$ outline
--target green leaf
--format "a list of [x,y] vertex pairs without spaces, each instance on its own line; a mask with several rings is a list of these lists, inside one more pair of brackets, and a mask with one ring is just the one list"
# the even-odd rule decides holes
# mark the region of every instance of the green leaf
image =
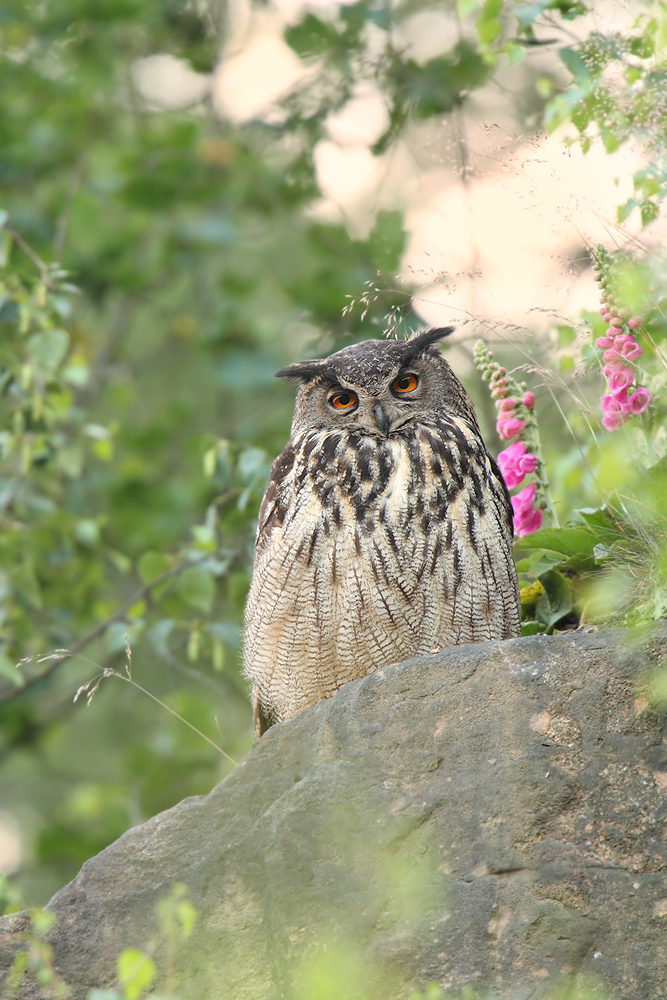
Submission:
[[579,82],[590,77],[590,69],[579,53],[575,49],[568,47],[564,47],[559,52],[560,59],[573,76],[577,82]]
[[572,610],[573,604],[571,587],[568,581],[559,573],[554,570],[550,570],[540,575],[539,579],[545,589],[545,593],[537,605],[536,610],[536,619],[545,630],[551,629]]
[[514,9],[514,14],[519,22],[520,26],[524,29],[530,29],[535,21],[544,11],[548,4],[549,0],[542,0],[542,2],[526,5],[519,6]]
[[544,632],[538,621],[526,621],[521,623],[521,636],[532,636]]
[[148,584],[168,570],[172,564],[166,556],[160,553],[148,551],[143,554],[138,561],[137,568],[140,578],[144,584]]
[[157,971],[154,963],[151,958],[137,949],[130,948],[122,951],[118,957],[116,965],[118,978],[125,1000],[137,1000],[154,979]]
[[611,545],[619,541],[623,534],[615,519],[606,506],[598,508],[582,508],[575,511],[589,527],[593,531],[595,543]]
[[457,0],[456,10],[457,14],[460,18],[465,18],[478,9],[481,4],[481,0]]
[[185,571],[178,580],[178,591],[182,598],[192,607],[207,615],[211,610],[215,594],[215,581],[213,575],[208,571],[201,568],[192,568]]
[[70,340],[69,335],[63,330],[53,329],[31,335],[27,341],[28,352],[32,361],[42,377],[47,380],[53,377],[59,365],[66,355],[69,348]]
[[479,19],[476,23],[476,29],[480,42],[484,45],[489,45],[501,33],[501,24],[499,20],[495,18]]
[[0,653],[0,677],[6,678],[8,680],[15,686],[20,687],[23,685],[23,679],[20,671],[9,659],[4,653]]
[[326,55],[331,49],[337,48],[339,42],[339,34],[331,25],[326,24],[312,14],[308,14],[299,24],[287,29],[284,34],[284,38],[288,45],[301,57]]
[[169,651],[168,646],[168,642],[169,636],[174,628],[175,622],[170,619],[163,619],[156,624],[150,631],[150,638],[155,648],[162,657]]
[[525,46],[517,44],[511,40],[506,40],[503,50],[508,58],[509,65],[513,66],[524,59],[526,56],[526,50]]
[[594,532],[587,527],[574,525],[557,528],[543,528],[524,536],[516,541],[514,546],[516,550],[540,549],[554,552],[564,557],[569,557],[583,554],[591,554],[597,540]]

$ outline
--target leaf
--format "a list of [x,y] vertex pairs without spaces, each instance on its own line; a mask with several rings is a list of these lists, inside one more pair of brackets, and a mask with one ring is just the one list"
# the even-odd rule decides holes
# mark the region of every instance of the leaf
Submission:
[[287,29],[284,34],[284,38],[288,45],[301,57],[321,55],[325,55],[338,46],[339,42],[339,35],[333,27],[324,23],[312,14],[308,14],[300,23]]
[[497,16],[502,9],[502,0],[486,0],[482,9],[481,15],[476,22],[476,30],[481,43],[484,45],[488,45],[497,37],[501,30],[501,24]]
[[537,621],[527,621],[521,623],[521,636],[529,636],[541,633],[543,630]]
[[122,951],[118,957],[116,965],[118,980],[126,1000],[137,1000],[154,979],[156,974],[156,967],[151,958],[137,949],[130,948]]
[[229,621],[224,622],[216,622],[208,624],[208,630],[223,641],[226,645],[232,649],[236,649],[239,645],[240,633],[240,628],[236,623]]
[[148,584],[168,570],[171,566],[170,560],[164,555],[160,553],[148,551],[143,554],[138,561],[137,568],[140,578],[144,584]]
[[558,528],[543,528],[524,536],[516,541],[514,546],[515,550],[539,549],[557,553],[564,557],[570,557],[583,554],[592,554],[593,548],[597,541],[595,532],[584,526],[575,525]]
[[519,22],[520,26],[524,29],[530,29],[535,21],[544,11],[548,4],[549,0],[542,0],[542,2],[526,5],[519,6],[514,9],[514,14]]
[[215,581],[212,573],[200,568],[192,568],[185,571],[178,580],[178,591],[182,598],[192,607],[206,614],[210,613],[215,594]]
[[173,629],[175,624],[174,620],[168,619],[163,619],[156,624],[150,631],[150,638],[156,650],[161,656],[165,656],[169,650],[168,643],[169,636]]
[[559,573],[554,570],[550,570],[538,577],[545,591],[544,595],[538,603],[536,609],[536,619],[545,630],[550,629],[571,611],[573,606],[572,593],[569,582]]
[[574,49],[569,47],[565,47],[559,51],[560,59],[573,76],[577,82],[590,77],[590,69],[579,53]]
[[504,51],[507,56],[510,67],[515,65],[526,57],[526,50],[525,46],[517,44],[511,40],[506,40],[504,47]]
[[6,678],[8,680],[15,686],[20,687],[23,685],[23,678],[20,671],[9,659],[4,653],[0,653],[0,677]]
[[27,340],[27,346],[30,357],[43,379],[47,380],[53,377],[60,363],[64,358],[69,348],[70,340],[69,335],[63,330],[53,329],[31,335]]

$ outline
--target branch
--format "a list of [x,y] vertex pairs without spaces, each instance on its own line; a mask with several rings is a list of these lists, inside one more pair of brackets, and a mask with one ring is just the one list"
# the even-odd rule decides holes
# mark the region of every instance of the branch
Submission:
[[38,255],[23,238],[18,231],[6,223],[3,227],[10,235],[12,239],[23,252],[33,262],[40,272],[44,280],[48,274],[48,266]]
[[[10,702],[24,694],[26,691],[50,677],[61,665],[72,656],[80,653],[103,634],[112,623],[125,620],[129,611],[136,603],[149,595],[153,589],[166,581],[176,577],[186,570],[210,558],[213,553],[202,553],[199,557],[182,561],[139,588],[125,603],[119,610],[97,625],[78,641],[71,646],[68,653],[51,659],[47,668],[40,673],[28,679],[20,686],[0,694],[0,705]],[[232,558],[239,553],[230,552],[219,552],[215,555]]]

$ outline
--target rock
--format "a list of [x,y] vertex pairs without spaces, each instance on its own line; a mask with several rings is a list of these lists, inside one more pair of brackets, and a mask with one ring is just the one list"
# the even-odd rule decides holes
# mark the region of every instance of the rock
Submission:
[[[667,756],[663,715],[652,709],[643,692],[647,672],[667,668],[667,624],[646,631],[610,630],[535,637],[457,647],[390,667],[345,686],[335,697],[269,730],[231,774],[206,797],[189,799],[129,832],[92,860],[47,905],[58,919],[51,936],[57,970],[71,988],[73,1000],[83,1000],[89,988],[113,985],[115,958],[124,947],[154,947],[158,966],[174,968],[173,982],[159,985],[182,999],[315,1000],[322,997],[398,1000],[433,982],[445,990],[472,987],[476,997],[546,998],[562,980],[589,986],[591,996],[650,1000],[663,995],[667,976]],[[171,955],[155,929],[154,906],[175,882],[185,883],[199,916],[192,937]],[[22,914],[0,923],[0,968],[7,969],[26,918]],[[44,996],[26,978],[19,996]]]

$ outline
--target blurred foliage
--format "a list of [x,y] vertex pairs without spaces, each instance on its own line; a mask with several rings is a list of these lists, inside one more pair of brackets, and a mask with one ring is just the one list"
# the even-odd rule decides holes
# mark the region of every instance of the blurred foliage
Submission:
[[[42,903],[89,858],[128,827],[190,795],[204,793],[230,768],[225,758],[181,722],[126,684],[107,683],[88,708],[71,703],[75,690],[102,669],[122,665],[128,635],[138,682],[236,760],[249,748],[253,733],[245,683],[239,675],[238,641],[252,558],[254,522],[270,463],[288,436],[293,400],[289,388],[271,382],[271,372],[298,356],[319,356],[401,322],[404,333],[420,324],[405,308],[410,292],[394,282],[406,241],[401,211],[379,212],[368,238],[352,240],[343,226],[316,222],[308,211],[318,193],[312,153],[330,114],[344,107],[360,83],[372,79],[385,96],[390,121],[373,152],[387,150],[411,123],[456,112],[479,90],[547,44],[554,45],[573,78],[570,86],[521,77],[532,105],[544,109],[548,126],[572,119],[586,147],[596,126],[609,150],[640,132],[656,155],[656,177],[634,178],[642,219],[659,209],[665,116],[649,113],[648,102],[662,98],[665,7],[653,4],[629,38],[614,41],[595,34],[578,46],[559,28],[581,14],[587,5],[561,0],[534,3],[464,0],[447,4],[459,27],[446,53],[421,62],[409,57],[394,36],[401,24],[430,5],[413,1],[392,5],[360,0],[326,15],[307,11],[286,30],[285,40],[315,74],[282,102],[282,115],[237,126],[214,115],[210,98],[190,108],[168,111],[147,105],[134,85],[137,60],[166,52],[202,74],[214,71],[231,24],[232,4],[179,0],[7,0],[0,16],[0,593],[0,801],[22,826],[24,860],[16,879],[30,902]],[[564,496],[594,490],[577,450],[564,445],[555,459]],[[548,539],[531,565],[532,577],[571,569],[570,540]],[[558,335],[563,379],[576,363],[566,326]],[[609,66],[624,66],[627,93],[608,89],[605,75]],[[539,627],[553,626],[556,607],[533,602]],[[656,306],[651,331],[664,329],[663,312]],[[577,607],[578,594],[562,592],[562,606]],[[595,561],[595,546],[576,557]]]

